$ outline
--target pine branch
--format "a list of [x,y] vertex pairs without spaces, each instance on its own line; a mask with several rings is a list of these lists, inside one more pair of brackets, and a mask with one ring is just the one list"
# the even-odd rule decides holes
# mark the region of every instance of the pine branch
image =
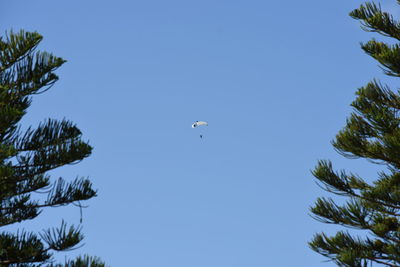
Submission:
[[36,235],[32,233],[23,232],[14,235],[6,233],[0,233],[0,265],[4,265],[8,266],[12,264],[27,263],[41,262],[45,262],[50,259],[51,255],[40,240]]
[[86,179],[78,178],[70,183],[66,183],[62,178],[59,178],[57,182],[49,193],[44,205],[42,206],[53,206],[64,205],[75,202],[86,200],[96,196],[96,191],[93,190],[90,180]]
[[6,225],[37,217],[40,213],[38,209],[42,208],[62,206],[81,201],[87,200],[95,196],[96,196],[96,191],[92,190],[91,183],[88,179],[75,179],[72,183],[67,183],[61,178],[54,184],[52,189],[48,193],[47,200],[41,204],[37,201],[31,201],[29,193],[21,196],[16,196],[8,200],[3,200],[0,209],[0,226]]
[[400,168],[400,130],[399,126],[400,122],[399,114],[400,104],[400,97],[392,92],[387,86],[383,86],[376,81],[372,81],[366,86],[359,89],[357,93],[357,98],[352,104],[355,110],[347,121],[346,126],[337,134],[336,138],[332,143],[336,150],[345,157],[354,158],[360,157],[369,159],[376,163],[383,163],[388,164],[396,168]]
[[25,179],[21,181],[9,179],[0,179],[4,183],[0,183],[0,201],[9,199],[13,197],[33,192],[35,192],[40,189],[44,189],[48,187],[50,183],[50,176],[41,175],[37,175],[29,179]]
[[[58,76],[53,72],[66,62],[63,59],[56,57],[49,53],[43,52],[37,52],[33,55],[28,55],[22,60],[16,63],[6,72],[0,72],[0,80],[3,86],[7,87],[10,93],[15,93],[17,97],[22,97],[35,94],[38,94],[48,90],[58,79]],[[43,87],[45,89],[40,91]]]
[[315,219],[325,223],[338,224],[359,229],[368,229],[369,225],[368,220],[371,215],[371,210],[368,209],[359,202],[353,199],[349,202],[347,202],[345,206],[341,207],[334,203],[333,199],[318,198],[314,207],[311,208],[311,212],[315,215],[314,217]]
[[102,262],[99,258],[95,257],[91,257],[86,255],[82,257],[81,256],[74,260],[69,260],[64,264],[53,264],[47,266],[49,267],[104,267],[106,266],[104,262]]
[[19,61],[22,60],[34,50],[43,38],[36,32],[26,32],[22,30],[15,34],[11,31],[9,35],[6,36],[6,40],[4,42],[2,37],[0,39],[0,72],[2,72]]
[[328,237],[324,234],[317,234],[309,244],[311,249],[324,256],[329,258],[340,266],[345,266],[349,267],[360,266],[364,263],[366,264],[366,260],[369,260],[389,266],[399,266],[394,263],[400,264],[397,256],[393,257],[390,250],[388,252],[388,246],[378,239],[376,240],[366,239],[365,241],[358,238],[353,238],[349,233],[339,232],[334,237]]
[[65,165],[75,163],[80,161],[91,154],[92,147],[86,143],[78,139],[73,139],[62,143],[51,145],[45,146],[44,148],[28,152],[23,155],[18,155],[17,160],[19,164],[13,167],[14,169],[19,170],[34,171],[39,173]]
[[366,31],[373,32],[377,32],[382,35],[395,38],[400,40],[400,23],[395,20],[391,14],[382,11],[381,6],[376,4],[372,2],[367,2],[359,7],[359,8],[352,11],[349,15],[353,18],[359,20],[363,26],[362,28]]
[[45,123],[40,124],[38,128],[33,130],[30,126],[20,138],[15,140],[15,146],[18,152],[23,152],[44,149],[47,147],[57,145],[64,143],[68,143],[72,141],[77,140],[81,135],[81,131],[74,125],[70,121],[64,120],[60,121],[49,119]]
[[400,77],[400,65],[399,61],[400,57],[400,47],[398,44],[390,45],[372,39],[366,43],[361,43],[362,49],[369,55],[375,59],[384,67],[383,70],[386,75],[397,77]]
[[36,201],[31,201],[29,193],[24,195],[17,196],[10,199],[1,201],[0,210],[0,226],[3,226],[26,220],[32,219],[38,216],[40,213],[38,210],[38,205]]
[[78,248],[75,246],[82,241],[83,237],[81,233],[81,229],[70,226],[68,230],[66,223],[62,221],[61,227],[57,229],[55,228],[47,230],[40,234],[41,238],[47,243],[49,249],[59,251],[65,251],[74,249]]
[[[317,166],[312,173],[324,186],[320,187],[329,192],[343,196],[353,197],[373,204],[380,205],[397,210],[400,209],[400,205],[396,205],[391,203],[387,203],[374,198],[369,198],[367,192],[373,192],[373,188],[362,180],[361,178],[356,177],[353,175],[348,175],[343,171],[339,174],[333,171],[331,162],[327,161],[319,161]],[[364,193],[357,193],[356,189],[363,192]]]

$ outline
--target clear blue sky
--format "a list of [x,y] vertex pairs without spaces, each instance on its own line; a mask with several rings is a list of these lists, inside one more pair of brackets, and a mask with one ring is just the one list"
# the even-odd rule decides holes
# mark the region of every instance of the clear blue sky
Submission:
[[[37,31],[45,37],[39,49],[48,51],[69,60],[58,72],[61,80],[47,93],[36,97],[23,124],[36,125],[46,118],[67,118],[77,123],[94,148],[93,155],[80,164],[53,171],[54,177],[90,176],[100,195],[88,203],[83,215],[84,247],[78,250],[58,255],[59,259],[85,253],[99,256],[111,266],[154,267],[242,267],[335,266],[308,248],[307,243],[317,231],[333,232],[336,228],[313,221],[308,214],[309,207],[318,196],[327,195],[315,184],[310,172],[319,159],[332,159],[335,167],[372,177],[375,169],[363,160],[346,160],[335,153],[329,143],[344,124],[357,88],[364,85],[371,79],[384,77],[376,62],[363,53],[358,42],[368,40],[372,35],[361,30],[357,22],[347,15],[363,1],[320,1],[210,0],[85,1],[15,0],[2,2],[0,13],[0,29],[3,34],[8,29]],[[22,227],[33,230],[59,225],[62,218],[71,223],[79,224],[79,210],[73,206],[44,211],[38,219],[8,228]],[[194,120],[205,120],[210,123],[201,140],[197,130],[189,127]],[[395,1],[382,1],[383,7],[398,13]]]

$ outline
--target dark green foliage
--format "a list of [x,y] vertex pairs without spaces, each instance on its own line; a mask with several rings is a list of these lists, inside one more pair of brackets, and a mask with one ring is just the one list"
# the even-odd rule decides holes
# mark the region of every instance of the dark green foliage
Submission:
[[376,4],[372,2],[368,2],[363,5],[349,13],[351,17],[360,21],[364,30],[372,32],[377,32],[385,36],[392,37],[400,40],[400,23],[395,20],[392,15],[388,13],[381,10],[381,6]]
[[62,266],[69,267],[105,267],[105,265],[100,259],[96,257],[91,257],[86,256],[82,257],[79,257],[75,260],[71,260],[67,261],[65,265],[57,264],[53,265],[49,265],[49,267],[64,267]]
[[[33,95],[39,94],[49,89],[58,79],[54,71],[66,61],[47,52],[35,51],[42,38],[38,33],[21,31],[17,33],[10,32],[6,37],[0,39],[0,227],[36,218],[45,207],[53,207],[71,204],[80,206],[80,202],[96,196],[96,191],[92,189],[91,182],[85,178],[76,178],[71,183],[62,178],[54,180],[46,172],[65,165],[79,162],[91,154],[92,148],[89,144],[81,139],[82,132],[70,121],[48,119],[35,128],[30,127],[26,130],[22,131],[19,123],[30,105]],[[52,251],[65,251],[76,248],[83,238],[79,228],[73,226],[67,227],[63,221],[61,226],[38,233],[23,232],[11,233],[4,232],[0,234],[0,266],[105,266],[98,258],[82,257],[68,261],[63,264],[54,264],[52,258]]]
[[[345,127],[339,132],[332,143],[335,149],[344,156],[350,158],[364,158],[373,163],[381,164],[387,167],[386,171],[378,173],[376,180],[371,182],[372,175],[366,179],[341,171],[334,171],[330,161],[320,161],[313,172],[322,188],[329,192],[346,198],[347,202],[341,205],[336,204],[333,199],[319,198],[311,209],[314,218],[324,223],[341,225],[353,229],[363,230],[363,235],[359,236],[349,232],[340,231],[334,237],[329,237],[323,233],[317,234],[309,244],[312,249],[330,259],[340,266],[366,266],[373,262],[387,266],[400,266],[400,93],[392,91],[386,86],[375,80],[358,89],[356,98],[352,105],[354,111],[347,120]],[[395,20],[392,15],[382,11],[380,6],[373,3],[366,3],[350,13],[353,18],[361,21],[363,29],[400,40],[400,23]],[[400,44],[391,45],[373,40],[361,45],[363,50],[378,61],[387,75],[400,77]]]

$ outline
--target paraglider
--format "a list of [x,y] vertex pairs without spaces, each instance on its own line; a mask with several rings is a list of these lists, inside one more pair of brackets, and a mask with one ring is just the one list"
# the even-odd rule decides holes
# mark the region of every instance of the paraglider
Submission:
[[[204,121],[196,121],[196,122],[192,124],[192,128],[194,128],[202,126],[208,126],[208,123]],[[200,134],[200,138],[203,138],[203,136],[204,135]]]

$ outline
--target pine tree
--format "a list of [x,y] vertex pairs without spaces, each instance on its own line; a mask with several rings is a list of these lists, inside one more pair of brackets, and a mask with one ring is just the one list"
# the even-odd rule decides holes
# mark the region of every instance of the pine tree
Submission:
[[[359,232],[342,230],[330,237],[323,233],[317,234],[309,244],[312,249],[333,261],[339,266],[365,266],[374,263],[386,266],[400,266],[400,124],[400,91],[394,92],[377,80],[373,80],[356,92],[356,99],[351,105],[354,109],[347,121],[345,126],[336,136],[332,143],[335,149],[344,156],[350,158],[364,158],[373,163],[383,164],[384,170],[377,174],[375,180],[364,179],[358,175],[343,171],[335,171],[330,161],[320,161],[313,172],[319,183],[325,190],[334,194],[345,197],[345,203],[340,205],[331,198],[319,198],[311,209],[312,214],[316,219],[325,223],[341,225],[353,229],[363,230],[361,237]],[[364,30],[378,33],[384,36],[393,38],[394,41],[400,41],[400,24],[391,14],[382,11],[381,6],[372,2],[367,2],[350,13],[351,17],[360,21]],[[378,61],[385,74],[391,76],[400,77],[400,44],[389,44],[372,39],[366,43],[361,44],[362,49],[369,55]]]
[[[35,128],[29,127],[23,131],[20,122],[31,104],[32,96],[45,92],[58,80],[58,76],[53,72],[66,61],[47,52],[37,51],[37,47],[43,37],[35,32],[27,32],[21,31],[17,33],[10,32],[0,39],[0,226],[4,226],[34,219],[47,207],[56,207],[71,204],[80,205],[80,201],[84,201],[96,196],[96,192],[87,178],[78,178],[72,181],[68,182],[62,178],[52,180],[48,172],[65,165],[76,163],[87,157],[91,154],[92,148],[89,144],[81,139],[81,132],[71,121],[47,119]],[[105,266],[98,258],[85,256],[59,264],[54,263],[53,253],[59,251],[65,251],[76,248],[83,237],[80,227],[68,226],[63,221],[60,227],[44,230],[40,233],[21,231],[16,233],[4,232],[0,233],[0,266],[86,266]]]

